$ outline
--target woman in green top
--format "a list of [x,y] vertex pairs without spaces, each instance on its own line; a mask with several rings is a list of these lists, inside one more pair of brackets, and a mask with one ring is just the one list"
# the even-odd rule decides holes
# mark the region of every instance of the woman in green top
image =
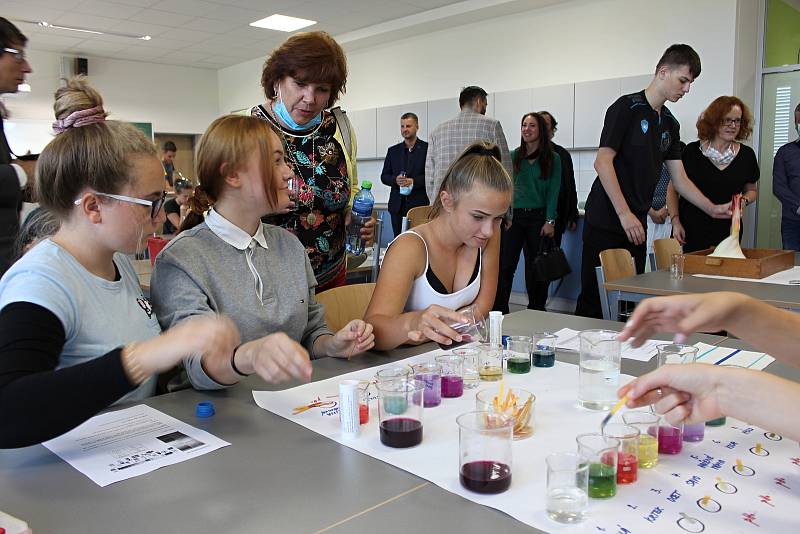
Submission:
[[[561,179],[561,165],[559,156],[553,149],[543,116],[538,113],[527,113],[521,119],[521,145],[511,153],[514,175],[513,221],[510,227],[504,231],[501,242],[500,274],[494,309],[507,313],[512,284],[520,253],[524,244],[527,277],[532,277],[533,271],[530,264],[538,254],[541,238],[553,238]],[[549,283],[526,279],[526,284],[529,289],[529,309],[545,310]]]

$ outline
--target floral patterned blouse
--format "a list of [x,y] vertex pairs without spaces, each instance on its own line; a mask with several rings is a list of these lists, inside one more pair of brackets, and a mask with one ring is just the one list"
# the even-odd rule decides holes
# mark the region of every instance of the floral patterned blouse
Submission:
[[318,288],[324,287],[339,275],[345,267],[345,248],[346,228],[344,223],[351,194],[351,186],[343,147],[335,137],[338,126],[333,114],[326,110],[319,126],[310,133],[291,130],[277,123],[262,105],[251,108],[251,115],[268,122],[283,141],[289,164],[299,182],[298,207],[289,214],[263,217],[264,222],[284,227],[296,235],[304,245],[318,283]]

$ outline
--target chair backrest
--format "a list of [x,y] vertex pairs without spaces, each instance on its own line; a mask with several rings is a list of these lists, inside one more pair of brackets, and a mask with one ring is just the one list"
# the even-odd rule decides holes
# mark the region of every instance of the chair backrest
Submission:
[[625,249],[608,249],[600,252],[600,260],[605,282],[612,282],[616,280],[633,276],[636,274],[635,264],[629,251]]
[[428,205],[429,206],[420,206],[410,209],[407,213],[406,217],[408,221],[408,227],[409,229],[414,227],[428,222],[430,213],[432,206]]
[[336,332],[342,328],[352,319],[362,319],[370,301],[376,284],[372,283],[346,285],[330,289],[316,295],[317,300],[325,306],[325,319],[330,330]]
[[669,268],[672,254],[681,254],[681,247],[679,242],[673,238],[665,238],[661,239],[653,240],[653,244],[656,260],[656,265],[659,270]]

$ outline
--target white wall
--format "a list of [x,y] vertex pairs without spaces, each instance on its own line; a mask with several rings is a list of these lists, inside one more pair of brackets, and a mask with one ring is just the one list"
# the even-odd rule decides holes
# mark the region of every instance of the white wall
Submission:
[[[138,122],[152,122],[155,132],[176,133],[202,133],[219,114],[217,75],[216,70],[173,66],[160,64],[90,57],[88,62],[90,83],[103,95],[105,109],[111,113],[110,118]],[[59,85],[60,69],[60,54],[29,49],[29,59],[34,71],[28,78],[32,91],[7,97],[5,101],[14,119],[53,119],[53,95]]]
[[[682,137],[691,140],[697,134],[694,124],[699,113],[714,97],[733,92],[737,0],[647,2],[645,8],[640,0],[577,0],[572,2],[521,14],[493,19],[348,53],[349,75],[343,108],[353,110],[453,97],[466,85],[477,84],[492,92],[636,75],[653,70],[660,55],[667,46],[676,42],[688,42],[699,52],[703,65],[702,74],[683,101],[670,106],[682,122]],[[220,109],[227,112],[263,101],[259,81],[262,58],[219,71]]]

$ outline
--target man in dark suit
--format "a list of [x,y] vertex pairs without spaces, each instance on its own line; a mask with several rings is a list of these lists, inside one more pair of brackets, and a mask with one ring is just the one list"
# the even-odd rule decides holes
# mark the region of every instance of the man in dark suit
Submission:
[[[4,273],[13,261],[13,248],[19,229],[19,216],[22,199],[22,191],[29,182],[33,182],[36,161],[13,159],[4,131],[3,118],[0,116],[0,276]],[[24,47],[28,39],[10,22],[0,16],[0,93],[14,93],[18,91],[18,85],[25,83],[25,75],[33,71],[26,59]]]
[[401,232],[402,220],[410,208],[429,205],[429,200],[426,193],[425,172],[425,165],[427,154],[428,143],[417,138],[418,124],[418,117],[413,113],[404,113],[401,118],[401,135],[404,141],[388,149],[381,176],[381,181],[386,185],[391,187],[388,208],[391,218],[395,237]]

